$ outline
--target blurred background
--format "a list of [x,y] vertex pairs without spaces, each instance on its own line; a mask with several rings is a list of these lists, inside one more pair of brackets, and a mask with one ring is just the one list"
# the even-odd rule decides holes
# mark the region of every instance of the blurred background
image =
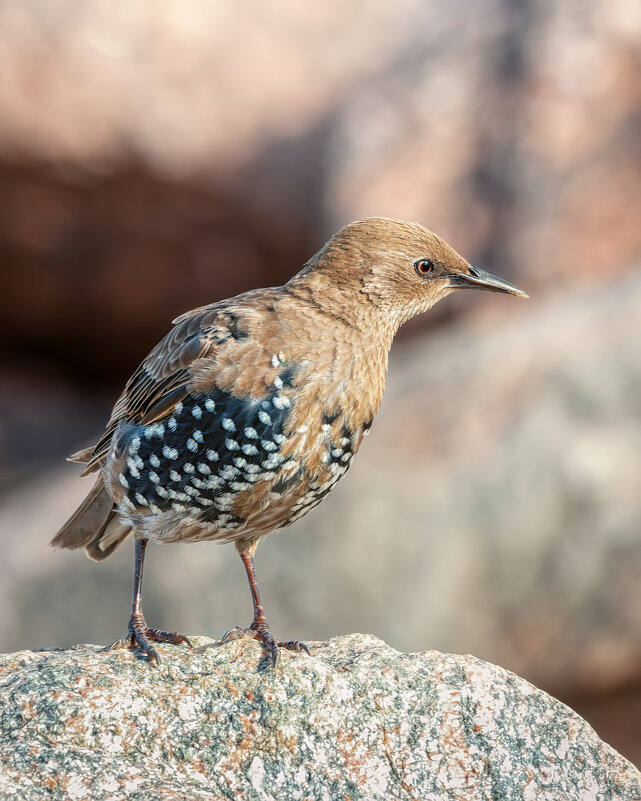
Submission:
[[[237,3],[74,0],[0,2],[0,460],[0,650],[112,641],[124,633],[130,611],[132,542],[101,565],[79,553],[49,550],[48,541],[91,486],[64,456],[96,440],[125,379],[182,311],[255,287],[283,283],[342,224],[365,215],[386,215],[418,221],[437,231],[472,261],[529,291],[531,300],[461,292],[403,330],[393,350],[384,405],[353,469],[318,510],[260,546],[256,565],[269,619],[277,636],[316,639],[354,631],[370,631],[400,649],[470,652],[510,668],[570,703],[619,751],[641,764],[641,7],[637,0],[565,0],[480,0],[298,3],[293,0]],[[146,564],[145,609],[150,625],[215,636],[250,619],[249,592],[234,547],[204,544],[151,548]]]

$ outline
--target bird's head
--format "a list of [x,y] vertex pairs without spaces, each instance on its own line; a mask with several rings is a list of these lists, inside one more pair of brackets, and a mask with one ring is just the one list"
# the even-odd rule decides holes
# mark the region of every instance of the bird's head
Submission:
[[314,298],[322,304],[331,304],[345,317],[345,309],[353,309],[353,314],[371,325],[369,308],[379,322],[385,319],[395,332],[401,324],[417,314],[427,310],[452,291],[464,288],[483,289],[528,298],[523,291],[506,281],[470,264],[442,239],[419,224],[386,218],[368,218],[349,224],[336,233],[294,280],[302,279],[314,289]]

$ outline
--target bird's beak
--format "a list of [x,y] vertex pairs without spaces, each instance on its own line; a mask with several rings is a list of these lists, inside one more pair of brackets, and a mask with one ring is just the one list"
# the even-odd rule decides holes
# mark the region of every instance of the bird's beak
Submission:
[[471,288],[511,294],[523,298],[528,298],[529,296],[516,286],[480,268],[473,266],[469,266],[469,273],[457,273],[450,275],[450,285],[454,288]]

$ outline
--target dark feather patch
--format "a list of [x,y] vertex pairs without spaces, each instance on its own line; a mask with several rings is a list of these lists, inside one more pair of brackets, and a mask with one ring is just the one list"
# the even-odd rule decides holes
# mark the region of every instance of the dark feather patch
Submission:
[[170,414],[147,425],[133,425],[126,430],[126,457],[119,480],[125,489],[130,506],[141,511],[148,507],[162,511],[183,511],[209,522],[218,522],[226,528],[232,528],[244,522],[232,516],[231,507],[235,494],[247,490],[258,480],[275,477],[283,460],[279,453],[285,440],[284,431],[290,408],[274,402],[277,392],[262,400],[238,397],[220,390],[197,396],[188,395]]

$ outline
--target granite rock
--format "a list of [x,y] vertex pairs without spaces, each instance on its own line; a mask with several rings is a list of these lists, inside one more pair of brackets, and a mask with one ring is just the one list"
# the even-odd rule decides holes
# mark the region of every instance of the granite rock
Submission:
[[[148,799],[348,799],[475,799],[629,799],[641,799],[641,774],[599,738],[586,722],[564,705],[512,673],[473,657],[437,653],[400,653],[371,636],[355,634],[315,645],[312,656],[285,653],[277,670],[268,669],[257,642],[245,641],[195,652],[162,645],[163,666],[157,669],[127,650],[106,652],[96,645],[9,654],[0,658],[0,796],[4,799]],[[213,641],[194,637],[199,646]]]

